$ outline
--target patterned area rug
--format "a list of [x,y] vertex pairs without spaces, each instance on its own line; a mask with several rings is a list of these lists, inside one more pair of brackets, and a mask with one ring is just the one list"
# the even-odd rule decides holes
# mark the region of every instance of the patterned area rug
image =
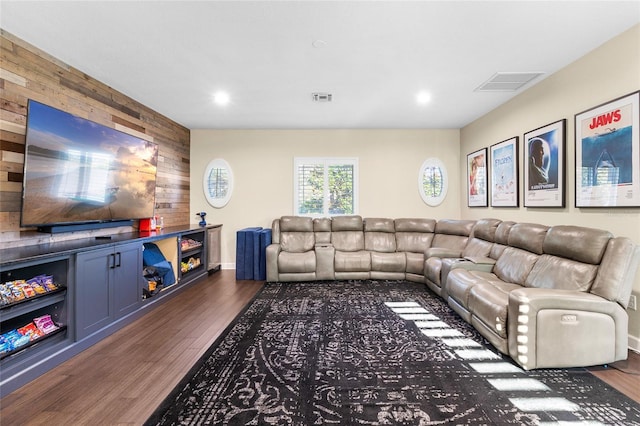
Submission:
[[350,281],[346,282],[269,283],[212,347],[148,420],[148,425],[374,425],[552,425],[640,425],[640,405],[611,388],[583,369],[545,369],[526,372],[501,355],[445,304],[422,284],[392,281]]

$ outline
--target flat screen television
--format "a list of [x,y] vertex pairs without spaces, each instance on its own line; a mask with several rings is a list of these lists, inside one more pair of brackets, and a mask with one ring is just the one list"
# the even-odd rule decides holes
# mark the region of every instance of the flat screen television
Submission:
[[28,107],[21,217],[21,226],[26,227],[116,222],[151,217],[154,213],[158,148],[157,144],[145,140],[40,103],[29,99]]

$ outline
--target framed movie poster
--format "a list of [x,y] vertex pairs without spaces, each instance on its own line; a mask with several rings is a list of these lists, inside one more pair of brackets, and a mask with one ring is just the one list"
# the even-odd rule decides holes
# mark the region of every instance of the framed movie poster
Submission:
[[523,186],[524,190],[524,207],[565,207],[565,156],[566,118],[562,120],[549,124],[524,134],[523,142],[524,172]]
[[491,176],[491,205],[494,207],[518,207],[519,203],[518,178],[518,136],[490,146]]
[[639,132],[640,110],[639,106],[640,92],[636,92],[575,115],[576,173],[576,207],[640,207],[640,143]]
[[467,171],[468,193],[468,207],[488,207],[487,182],[487,148],[482,149],[467,155]]

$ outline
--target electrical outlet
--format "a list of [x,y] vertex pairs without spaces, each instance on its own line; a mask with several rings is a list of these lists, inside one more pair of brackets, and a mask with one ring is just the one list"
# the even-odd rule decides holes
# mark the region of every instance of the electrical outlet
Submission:
[[629,300],[628,309],[633,310],[637,310],[637,300],[636,295],[631,295]]

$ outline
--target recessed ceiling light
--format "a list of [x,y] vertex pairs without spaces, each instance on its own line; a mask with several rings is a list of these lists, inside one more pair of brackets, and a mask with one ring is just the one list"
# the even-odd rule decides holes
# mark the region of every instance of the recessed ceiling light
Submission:
[[431,95],[427,92],[421,91],[416,96],[416,102],[420,105],[425,105],[429,103],[431,99]]
[[323,40],[322,40],[319,39],[312,42],[312,46],[316,48],[322,48],[326,47],[327,43]]
[[214,93],[213,98],[214,103],[220,106],[224,106],[227,105],[230,101],[230,97],[228,93],[221,91]]

